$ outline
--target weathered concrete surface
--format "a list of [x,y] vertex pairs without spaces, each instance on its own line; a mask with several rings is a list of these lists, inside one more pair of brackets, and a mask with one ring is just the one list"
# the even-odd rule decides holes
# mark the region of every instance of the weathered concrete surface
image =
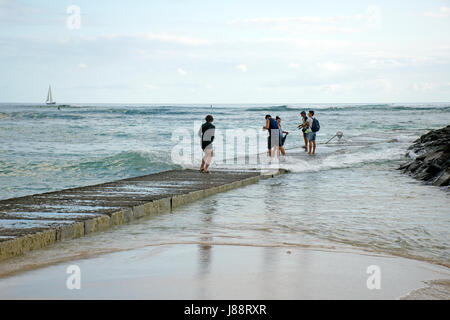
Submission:
[[124,224],[140,218],[166,212],[172,209],[214,194],[258,182],[260,178],[269,178],[281,173],[277,170],[262,174],[258,171],[216,171],[208,175],[194,170],[173,170],[140,177],[131,178],[103,184],[64,190],[4,200],[0,201],[0,261],[33,250],[45,247],[59,241],[81,237],[88,233],[103,231],[115,226]]

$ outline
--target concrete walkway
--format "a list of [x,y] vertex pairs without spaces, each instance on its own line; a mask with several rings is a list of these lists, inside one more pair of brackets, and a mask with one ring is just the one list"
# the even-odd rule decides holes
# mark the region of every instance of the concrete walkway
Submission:
[[214,194],[257,182],[262,178],[272,177],[279,174],[278,170],[263,175],[258,171],[216,171],[208,175],[194,170],[173,170],[140,177],[126,179],[108,183],[10,199],[0,201],[0,261],[33,250],[48,246],[58,241],[81,237],[88,233],[103,231],[115,226],[127,223],[139,218],[165,212],[182,205]]

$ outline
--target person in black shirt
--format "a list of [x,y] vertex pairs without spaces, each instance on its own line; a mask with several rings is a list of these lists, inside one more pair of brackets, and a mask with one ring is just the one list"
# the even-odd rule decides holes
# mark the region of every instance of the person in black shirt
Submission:
[[202,125],[199,131],[199,135],[201,138],[201,145],[203,152],[204,150],[204,155],[200,169],[200,172],[209,173],[208,169],[210,165],[213,155],[213,148],[212,143],[214,139],[215,127],[212,123],[214,120],[212,115],[208,115],[205,119],[206,122]]

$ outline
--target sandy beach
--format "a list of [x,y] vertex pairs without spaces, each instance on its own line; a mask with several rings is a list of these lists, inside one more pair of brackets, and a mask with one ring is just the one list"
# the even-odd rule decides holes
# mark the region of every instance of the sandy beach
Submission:
[[[198,244],[151,246],[130,250],[120,251],[84,259],[69,259],[63,262],[0,279],[0,299],[398,299],[402,298],[419,299],[448,299],[449,293],[450,272],[447,268],[423,262],[385,255],[369,254],[363,252],[314,248],[237,246],[229,245],[209,245]],[[81,272],[81,289],[69,290],[66,285],[67,280],[70,275],[66,273],[68,266],[77,265]],[[367,271],[368,266],[378,266],[380,271],[380,289],[368,289],[367,280],[370,276]]]

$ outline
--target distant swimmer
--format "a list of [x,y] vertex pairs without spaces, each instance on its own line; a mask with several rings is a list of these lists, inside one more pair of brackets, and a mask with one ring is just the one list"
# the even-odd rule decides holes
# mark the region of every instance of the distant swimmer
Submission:
[[284,144],[288,134],[290,133],[282,130],[281,122],[281,118],[278,116],[276,116],[276,119],[278,123],[279,129],[280,140],[280,144],[279,148],[283,156],[286,156],[286,153],[284,148]]
[[204,155],[202,159],[202,163],[200,168],[200,172],[209,173],[208,169],[211,163],[213,155],[213,146],[212,144],[214,139],[215,131],[215,126],[211,123],[215,120],[212,115],[207,115],[205,119],[206,122],[202,125],[198,133],[201,139],[201,145]]
[[304,141],[304,148],[306,153],[308,150],[308,141],[307,137],[308,133],[308,124],[307,120],[308,118],[305,111],[302,111],[301,114],[302,119],[302,123],[297,127],[302,130],[302,133]]
[[266,124],[263,128],[263,130],[268,130],[269,134],[268,141],[268,151],[269,157],[273,158],[275,155],[279,155],[279,146],[280,142],[279,133],[279,128],[278,123],[275,119],[270,116],[272,115],[267,115],[265,116]]

